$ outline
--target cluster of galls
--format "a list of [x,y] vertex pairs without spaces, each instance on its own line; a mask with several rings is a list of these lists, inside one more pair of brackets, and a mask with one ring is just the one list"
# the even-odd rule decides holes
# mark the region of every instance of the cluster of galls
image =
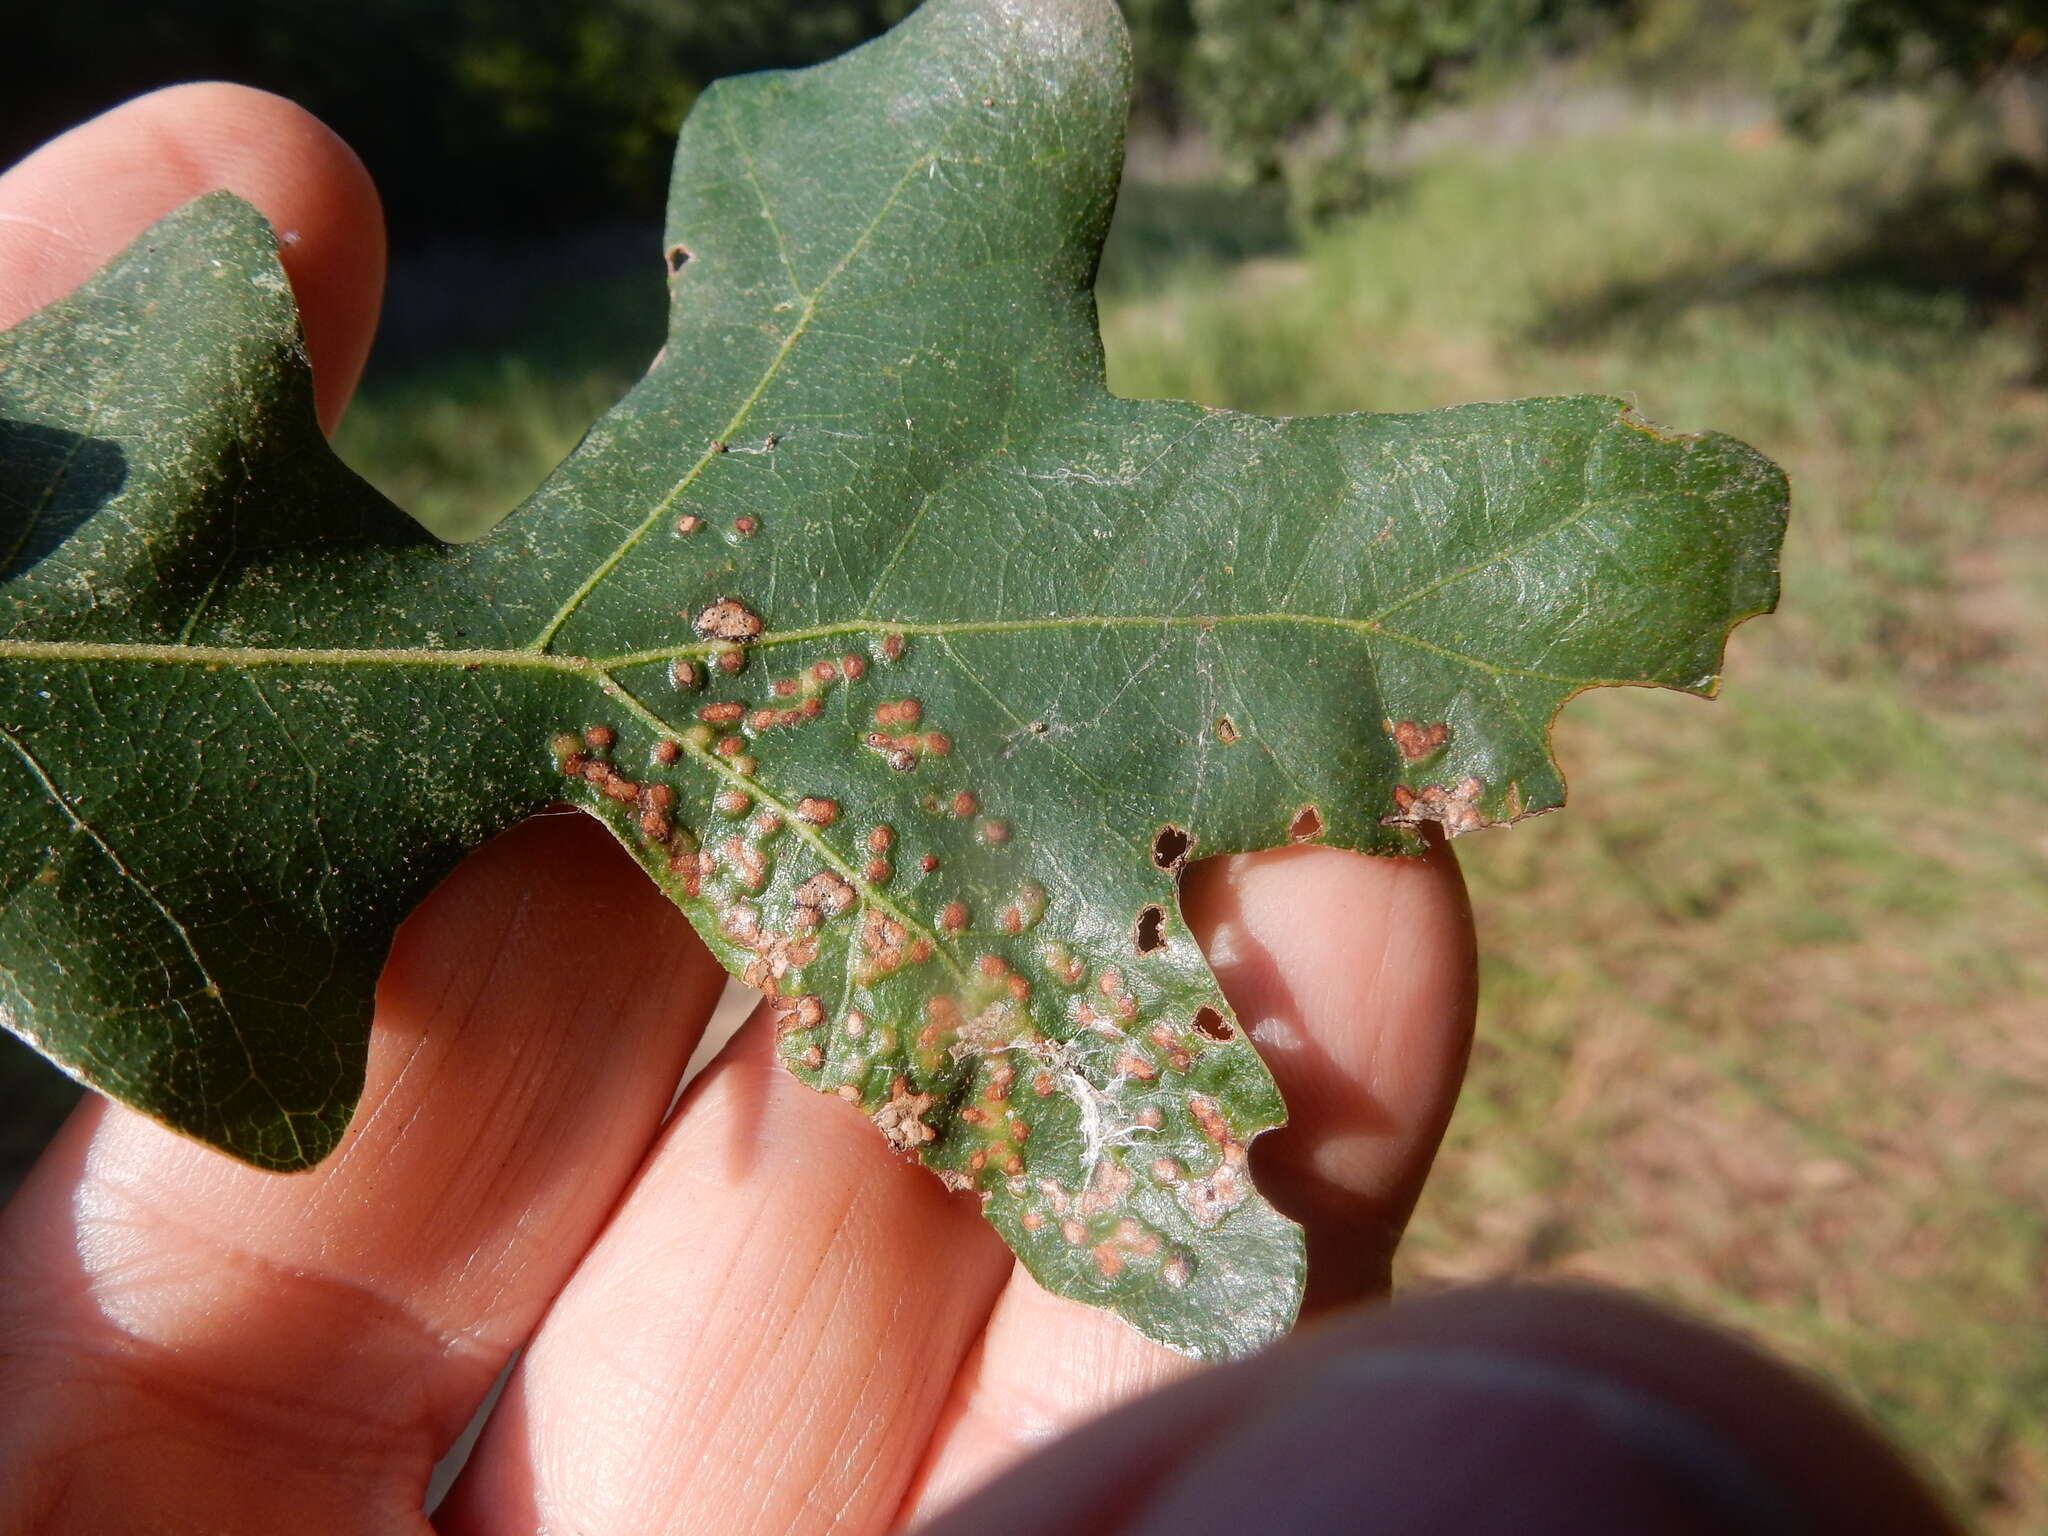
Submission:
[[1396,811],[1382,819],[1382,825],[1419,828],[1425,821],[1437,821],[1448,836],[1455,836],[1487,826],[1489,820],[1478,802],[1484,790],[1483,782],[1475,777],[1466,777],[1454,786],[1430,784],[1413,791],[1407,785],[1396,784],[1392,790]]
[[660,783],[638,783],[624,774],[608,759],[617,738],[611,727],[592,726],[580,734],[564,733],[555,737],[551,745],[560,771],[568,777],[581,779],[613,803],[636,808],[638,829],[645,842],[668,844],[677,834],[671,817],[676,796],[672,786]]
[[[890,884],[899,852],[896,829],[881,823],[856,833],[860,869],[820,868],[795,886],[783,920],[770,921],[748,895],[765,889],[771,873],[770,842],[783,832],[785,815],[819,831],[844,823],[840,804],[817,794],[756,809],[755,740],[820,718],[830,689],[865,678],[870,662],[853,654],[819,660],[768,684],[766,702],[706,701],[680,737],[655,743],[652,764],[671,767],[687,749],[717,760],[729,774],[712,805],[740,825],[704,845],[672,821],[676,790],[668,784],[637,783],[611,760],[616,733],[599,725],[553,742],[560,769],[632,813],[642,841],[666,850],[668,870],[692,898],[716,875],[734,887],[718,918],[723,938],[747,953],[741,979],[766,995],[785,1056],[798,1068],[839,1080],[820,1085],[857,1104],[881,1086],[875,1069],[888,1071],[889,1094],[869,1114],[892,1147],[923,1153],[942,1135],[929,1118],[939,1100],[904,1072],[945,1074],[947,1058],[982,1062],[980,1091],[957,1108],[957,1128],[970,1138],[963,1163],[940,1174],[957,1189],[1003,1183],[1027,1208],[1020,1217],[1027,1232],[1053,1222],[1062,1241],[1084,1250],[1104,1281],[1142,1268],[1177,1286],[1187,1283],[1194,1258],[1130,1213],[1130,1174],[1119,1155],[1104,1157],[1078,1192],[1025,1173],[1031,1117],[1010,1096],[1041,1101],[1064,1091],[1049,1051],[1071,1060],[1032,1025],[1033,981],[992,951],[974,955],[964,990],[927,996],[912,1051],[921,1066],[892,1070],[898,1031],[872,1025],[857,1008],[834,1020],[802,973],[818,959],[822,929],[838,918],[848,920],[851,981],[864,988],[935,958],[935,939],[968,933],[975,916],[960,899],[936,907],[930,933],[920,933],[881,901],[861,897]],[[1096,974],[1064,943],[1035,948],[1025,966],[1045,984],[1086,990],[1070,1015],[1083,1028],[1117,1041],[1112,1071],[1123,1083],[1179,1097],[1162,1075],[1190,1070],[1200,1042],[1161,1022],[1139,1037],[1141,1006],[1114,966]],[[1245,1149],[1228,1131],[1212,1101],[1187,1093],[1188,1110],[1220,1154],[1204,1175],[1161,1156],[1149,1168],[1199,1227],[1211,1227],[1246,1198]],[[918,699],[897,697],[877,702],[863,743],[897,772],[952,755],[952,739],[927,725]],[[693,621],[724,671],[738,671],[761,622],[740,604],[722,598]],[[927,815],[972,825],[974,838],[989,848],[1010,842],[1010,825],[988,817],[973,791],[934,789],[918,797]],[[1036,926],[1047,910],[1044,888],[1026,880],[991,912],[996,930],[1014,937]],[[1140,1108],[1130,1126],[1157,1134],[1166,1124],[1159,1099]],[[671,669],[676,683],[695,688],[705,680],[695,663],[679,659]],[[901,636],[888,635],[876,653],[885,662],[905,653]],[[848,1057],[831,1069],[826,1050],[843,1034]],[[915,861],[926,875],[939,867],[935,854]]]

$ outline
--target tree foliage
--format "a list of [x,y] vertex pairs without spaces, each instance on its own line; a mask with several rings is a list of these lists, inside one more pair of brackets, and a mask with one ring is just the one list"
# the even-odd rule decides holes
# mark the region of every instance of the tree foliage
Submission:
[[1155,82],[1151,95],[1175,100],[1210,133],[1223,153],[1254,178],[1287,182],[1299,208],[1311,214],[1357,202],[1369,184],[1369,150],[1386,131],[1431,107],[1452,101],[1481,73],[1573,42],[1620,0],[1132,0],[1139,55]]
[[1843,97],[1877,88],[1943,86],[1974,90],[1997,83],[2004,76],[2038,70],[2048,53],[2048,3],[2040,0],[1806,0],[1759,0],[1760,8],[1783,19],[1792,44],[1789,52],[1795,67],[1789,85],[1789,103],[1796,117],[1810,117]]

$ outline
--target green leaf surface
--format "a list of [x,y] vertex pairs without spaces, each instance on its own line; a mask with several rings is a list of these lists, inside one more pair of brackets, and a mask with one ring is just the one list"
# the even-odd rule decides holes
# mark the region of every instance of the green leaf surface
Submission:
[[1559,805],[1548,723],[1577,689],[1633,682],[1711,692],[1729,626],[1772,605],[1786,489],[1775,467],[1726,437],[1667,435],[1610,399],[1545,399],[1407,415],[1274,419],[1107,394],[1090,286],[1119,171],[1127,69],[1122,26],[1106,0],[935,0],[886,37],[820,69],[721,82],[684,125],[666,235],[673,319],[657,363],[523,508],[476,544],[442,545],[353,477],[320,438],[290,294],[262,219],[223,193],[168,217],[76,294],[0,338],[0,1006],[10,1027],[86,1083],[258,1165],[306,1167],[344,1134],[362,1081],[372,988],[397,922],[468,848],[559,799],[601,816],[733,971],[774,996],[783,1060],[965,1190],[1051,1290],[1115,1309],[1156,1339],[1204,1356],[1252,1348],[1290,1324],[1301,1292],[1301,1234],[1252,1188],[1245,1149],[1285,1111],[1177,911],[1184,859],[1305,839],[1398,855],[1431,820],[1455,834]]

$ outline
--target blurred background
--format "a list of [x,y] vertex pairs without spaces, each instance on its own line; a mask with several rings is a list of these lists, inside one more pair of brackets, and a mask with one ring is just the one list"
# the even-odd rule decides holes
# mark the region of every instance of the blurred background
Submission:
[[[2048,389],[2048,0],[1127,0],[1140,70],[1130,170],[1101,281],[1113,387],[1271,413],[1419,409],[1476,399],[1589,390],[1624,395],[1654,420],[1738,434],[1787,466],[1796,492],[1782,613],[1737,633],[1722,701],[1604,690],[1572,705],[1555,738],[1575,792],[1570,813],[1460,842],[1485,944],[1481,1035],[1469,1086],[1400,1265],[1409,1288],[1501,1275],[1578,1275],[1635,1286],[1736,1327],[1824,1376],[1878,1418],[1989,1532],[2048,1531]],[[449,534],[476,533],[512,506],[643,369],[661,333],[658,213],[675,125],[716,75],[821,60],[897,19],[904,0],[192,0],[170,7],[76,0],[10,17],[0,79],[0,163],[126,95],[182,78],[227,77],[288,93],[328,119],[367,160],[390,205],[396,261],[382,342],[339,449],[399,502]],[[0,1055],[0,1190],[44,1141],[75,1091],[11,1040]]]

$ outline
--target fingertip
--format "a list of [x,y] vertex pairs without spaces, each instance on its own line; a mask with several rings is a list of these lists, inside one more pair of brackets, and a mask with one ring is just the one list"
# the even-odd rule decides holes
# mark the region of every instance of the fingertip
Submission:
[[[1267,1373],[1279,1389],[1255,1418],[1248,1414],[1203,1470],[1208,1488],[1176,1490],[1179,1506],[1223,1514],[1217,1491],[1254,1485],[1256,1471],[1276,1471],[1298,1507],[1267,1512],[1290,1530],[1346,1530],[1345,1514],[1367,1499],[1392,1528],[1544,1531],[1653,1530],[1723,1536],[1738,1532],[1858,1533],[1879,1530],[1946,1536],[1956,1529],[1938,1499],[1890,1444],[1840,1399],[1733,1335],[1602,1286],[1509,1284],[1477,1287],[1345,1315],[1290,1346]],[[1189,1529],[1170,1496],[1132,1533]],[[1282,1458],[1291,1459],[1306,1475],[1287,1480]]]
[[256,206],[278,231],[281,259],[299,303],[322,425],[332,432],[359,378],[373,338],[383,289],[385,242],[381,205],[367,170],[339,136],[302,107],[268,92],[220,81],[171,86],[122,104],[45,144],[0,177],[0,329],[69,293],[156,220],[206,192],[225,188]]
[[1619,1294],[1586,1287],[1492,1286],[1346,1313],[1256,1359],[1205,1374],[1134,1405],[1026,1461],[927,1528],[928,1536],[983,1531],[994,1519],[1050,1536],[1111,1531],[1133,1536],[1281,1529],[1306,1535],[1357,1531],[1362,1510],[1388,1530],[1530,1533],[1637,1530],[1724,1536],[1772,1531],[1950,1536],[1959,1528],[1900,1453],[1837,1399],[1734,1338]]
[[1455,859],[1440,843],[1418,858],[1369,857],[1339,849],[1304,846],[1210,861],[1189,870],[1183,909],[1234,1009],[1260,1049],[1288,1104],[1290,1122],[1254,1144],[1254,1175],[1280,1208],[1308,1228],[1311,1306],[1319,1307],[1384,1290],[1393,1248],[1429,1168],[1462,1082],[1476,1011],[1476,951],[1471,910]]

